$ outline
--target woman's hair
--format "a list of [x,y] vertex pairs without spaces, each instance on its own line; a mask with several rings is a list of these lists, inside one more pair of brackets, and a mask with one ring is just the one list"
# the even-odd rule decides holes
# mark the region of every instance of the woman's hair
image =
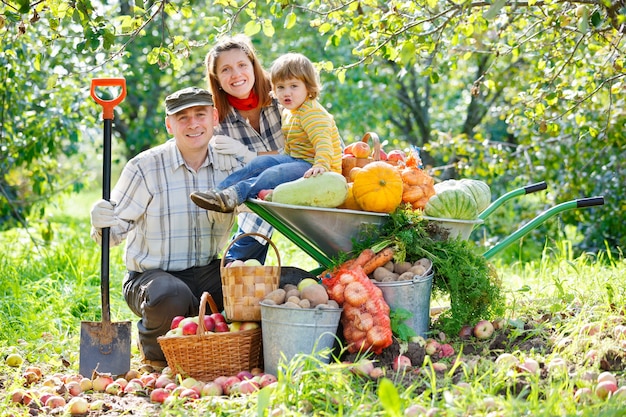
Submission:
[[272,84],[290,79],[297,79],[302,81],[305,85],[311,99],[317,99],[321,90],[320,78],[311,61],[304,55],[297,53],[288,53],[281,56],[274,61],[270,70],[270,76]]
[[235,36],[223,38],[210,50],[206,57],[205,62],[209,89],[212,94],[219,117],[219,122],[222,122],[230,112],[231,106],[228,101],[227,94],[221,88],[217,74],[217,61],[221,53],[232,50],[238,49],[244,52],[251,62],[255,78],[255,83],[253,87],[261,105],[267,105],[271,103],[271,95],[270,97],[271,85],[268,74],[262,67],[249,38],[243,35],[235,35]]

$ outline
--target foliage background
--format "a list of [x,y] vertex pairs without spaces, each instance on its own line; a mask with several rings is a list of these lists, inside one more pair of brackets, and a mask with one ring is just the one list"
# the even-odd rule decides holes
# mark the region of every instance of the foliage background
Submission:
[[[243,32],[251,36],[265,66],[280,54],[292,50],[304,52],[319,64],[324,86],[322,101],[335,116],[347,143],[359,139],[365,131],[377,131],[388,149],[420,146],[425,163],[436,178],[465,177],[482,178],[491,185],[494,196],[527,184],[545,180],[549,191],[520,199],[489,219],[484,230],[473,237],[487,248],[549,206],[572,199],[603,195],[607,203],[602,208],[570,211],[530,235],[539,252],[547,237],[571,239],[578,251],[624,248],[623,199],[626,113],[624,103],[624,28],[626,12],[623,1],[595,0],[554,2],[548,1],[439,2],[432,0],[410,2],[354,1],[179,1],[47,1],[32,3],[20,0],[3,2],[0,11],[0,121],[0,216],[3,228],[30,223],[48,230],[43,236],[51,239],[55,232],[47,220],[46,204],[98,183],[100,144],[100,110],[89,97],[89,78],[124,76],[130,93],[117,110],[114,128],[116,157],[119,163],[148,147],[166,140],[161,103],[168,92],[189,84],[205,85],[203,59],[213,42],[221,35]],[[520,253],[513,247],[508,256],[519,259]]]

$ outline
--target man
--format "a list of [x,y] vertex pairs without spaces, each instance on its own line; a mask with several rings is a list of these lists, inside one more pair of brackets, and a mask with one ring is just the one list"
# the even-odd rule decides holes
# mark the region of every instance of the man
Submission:
[[208,146],[219,118],[211,94],[205,90],[192,87],[180,90],[168,96],[165,101],[167,132],[174,137],[163,144],[142,152],[127,163],[111,193],[111,201],[99,200],[91,209],[92,237],[101,244],[102,228],[110,227],[110,246],[118,245],[126,238],[125,263],[128,271],[123,283],[123,294],[130,309],[141,318],[138,322],[138,336],[143,362],[157,369],[166,366],[165,358],[156,339],[169,330],[172,318],[178,315],[189,316],[198,315],[199,299],[204,290],[211,293],[219,309],[223,308],[219,253],[226,246],[236,215],[209,212],[196,206],[188,197],[196,189],[212,189],[230,173],[216,169]]

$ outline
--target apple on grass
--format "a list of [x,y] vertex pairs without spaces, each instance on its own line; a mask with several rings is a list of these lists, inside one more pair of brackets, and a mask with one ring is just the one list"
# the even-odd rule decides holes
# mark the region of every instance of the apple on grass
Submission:
[[493,334],[495,329],[492,323],[488,320],[480,320],[474,327],[473,332],[475,337],[482,340],[489,339]]
[[219,396],[223,395],[223,390],[222,385],[214,381],[209,381],[211,382],[206,383],[202,389],[201,392],[201,397],[214,396]]
[[394,358],[393,362],[392,367],[394,371],[401,371],[412,366],[411,359],[404,355],[398,355],[398,356]]
[[264,373],[266,374],[261,375],[259,382],[259,383],[261,387],[265,387],[269,385],[277,382],[277,378],[275,375],[268,373]]

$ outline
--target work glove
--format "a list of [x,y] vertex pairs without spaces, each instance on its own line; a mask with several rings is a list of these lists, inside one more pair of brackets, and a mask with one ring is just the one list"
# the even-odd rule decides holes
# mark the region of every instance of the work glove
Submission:
[[213,164],[215,169],[225,171],[231,171],[236,168],[241,167],[242,163],[238,160],[233,155],[217,153],[215,151],[211,154],[213,155]]
[[117,225],[114,213],[115,202],[102,199],[93,204],[90,214],[91,216],[91,223],[94,228],[101,229]]
[[224,135],[216,135],[211,139],[210,146],[217,154],[234,156],[237,160],[241,161],[245,164],[249,163],[252,159],[256,157],[257,153],[249,150],[247,146],[236,140]]

